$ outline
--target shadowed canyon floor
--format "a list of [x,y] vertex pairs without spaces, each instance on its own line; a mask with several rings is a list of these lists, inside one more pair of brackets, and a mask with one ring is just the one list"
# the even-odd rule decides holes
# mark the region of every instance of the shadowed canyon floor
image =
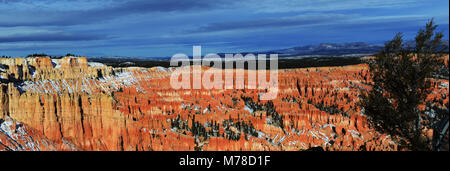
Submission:
[[[325,67],[278,70],[279,90],[277,98],[269,101],[260,100],[258,95],[265,90],[239,89],[219,90],[195,89],[175,90],[170,87],[170,76],[174,68],[155,67],[151,68],[130,67],[126,68],[115,68],[98,63],[88,61],[83,57],[65,57],[61,59],[53,59],[46,57],[37,58],[0,58],[1,83],[0,88],[0,150],[159,150],[230,150],[234,151],[243,150],[282,150],[297,151],[319,146],[327,150],[398,150],[397,144],[387,135],[379,133],[370,127],[366,118],[358,105],[359,88],[368,88],[368,76],[367,65],[363,64],[338,67]],[[435,79],[433,92],[427,100],[441,108],[447,108],[449,87],[449,79]],[[432,129],[426,132],[431,140]],[[205,67],[201,71],[212,70],[219,70]],[[246,70],[246,75],[254,71]],[[237,70],[228,70],[231,74]]]

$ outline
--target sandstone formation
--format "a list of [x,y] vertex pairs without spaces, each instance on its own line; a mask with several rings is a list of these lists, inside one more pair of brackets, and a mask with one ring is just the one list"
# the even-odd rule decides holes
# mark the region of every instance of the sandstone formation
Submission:
[[[60,59],[51,59],[47,57],[38,58],[8,58],[0,59],[1,84],[0,95],[0,115],[1,119],[0,150],[141,150],[284,150],[297,151],[319,146],[327,150],[398,150],[397,146],[389,135],[381,134],[372,129],[362,111],[357,105],[359,88],[368,88],[368,73],[366,65],[279,70],[279,91],[276,99],[268,101],[260,100],[257,95],[265,90],[239,89],[220,90],[192,89],[173,90],[170,85],[170,75],[174,68],[114,68],[95,63],[89,63],[86,58],[67,57]],[[443,109],[448,102],[448,80],[434,79],[434,93],[428,98]],[[11,136],[13,131],[23,137],[20,141]],[[37,145],[24,145],[29,141]]]

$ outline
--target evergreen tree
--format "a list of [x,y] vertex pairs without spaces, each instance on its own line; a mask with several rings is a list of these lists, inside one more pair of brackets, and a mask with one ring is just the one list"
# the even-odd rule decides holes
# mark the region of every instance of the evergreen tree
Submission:
[[421,29],[417,34],[415,38],[415,46],[406,46],[400,32],[392,40],[385,44],[385,48],[380,53],[376,55],[375,60],[369,64],[369,68],[373,82],[371,91],[362,90],[361,95],[361,104],[363,111],[371,121],[372,125],[380,132],[389,134],[399,143],[401,148],[412,150],[430,150],[430,143],[426,141],[423,135],[423,129],[429,126],[425,124],[428,116],[419,110],[418,106],[425,103],[425,99],[431,91],[431,84],[429,78],[433,77],[438,64],[448,49],[443,42],[443,33],[439,32],[435,32],[436,26],[432,20],[426,24],[425,29]]

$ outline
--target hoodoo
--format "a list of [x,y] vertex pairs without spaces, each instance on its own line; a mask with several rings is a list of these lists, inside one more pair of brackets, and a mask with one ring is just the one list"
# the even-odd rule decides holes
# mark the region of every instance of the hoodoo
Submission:
[[[285,150],[296,151],[319,147],[326,150],[398,150],[397,144],[387,135],[379,133],[369,126],[367,119],[358,106],[358,89],[362,87],[367,88],[367,66],[363,64],[340,67],[328,67],[278,70],[279,89],[277,97],[272,100],[261,100],[258,95],[265,90],[253,89],[173,89],[170,84],[170,77],[174,69],[156,68],[116,68],[89,62],[83,57],[67,57],[60,59],[52,59],[48,57],[0,59],[1,82],[0,87],[0,150]],[[448,103],[448,80],[434,79],[433,96],[429,98],[437,105]],[[244,76],[254,71],[246,70]],[[209,70],[205,66],[201,72]]]

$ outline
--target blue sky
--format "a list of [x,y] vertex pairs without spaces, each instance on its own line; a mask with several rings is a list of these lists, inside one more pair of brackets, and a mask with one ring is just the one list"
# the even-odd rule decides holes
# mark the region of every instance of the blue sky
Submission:
[[437,29],[444,32],[448,40],[449,28],[449,0],[443,0],[252,0],[120,0],[0,0],[0,55],[23,56],[32,53],[46,53],[52,55],[63,55],[69,52],[86,56],[119,56],[162,57],[171,56],[177,53],[192,53],[192,45],[201,45],[204,53],[259,51],[322,43],[337,43],[361,41],[371,43],[382,43],[390,39],[398,32],[403,32],[406,39],[412,39],[415,34],[431,17],[441,26]]

